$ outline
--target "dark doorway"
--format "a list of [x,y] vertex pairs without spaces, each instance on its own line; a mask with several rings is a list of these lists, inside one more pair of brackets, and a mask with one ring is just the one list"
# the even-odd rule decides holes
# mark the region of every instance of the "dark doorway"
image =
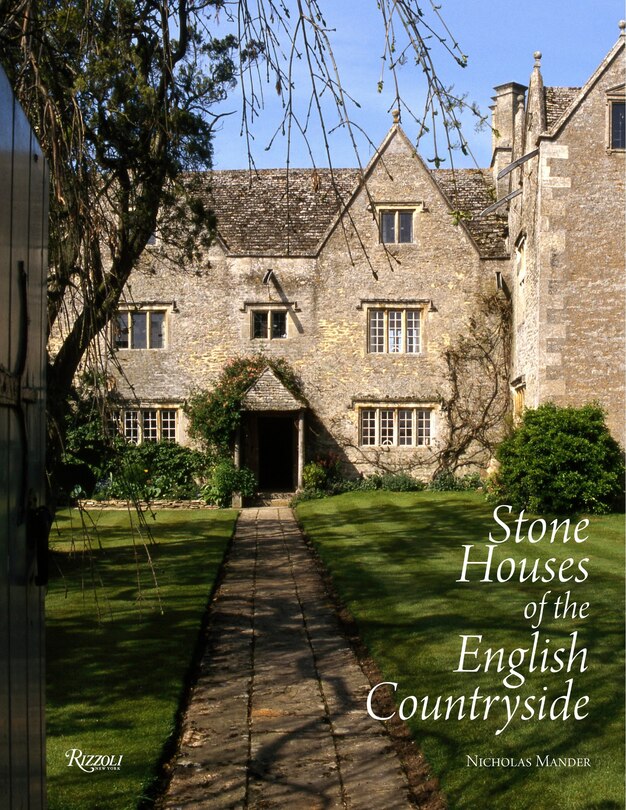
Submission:
[[295,490],[294,479],[295,431],[293,416],[258,416],[258,460],[259,490],[266,491],[290,492]]

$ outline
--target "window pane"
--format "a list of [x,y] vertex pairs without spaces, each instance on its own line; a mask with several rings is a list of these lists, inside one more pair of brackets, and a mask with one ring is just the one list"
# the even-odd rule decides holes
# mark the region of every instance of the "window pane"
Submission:
[[420,310],[407,310],[406,315],[406,353],[420,353]]
[[390,409],[385,409],[380,411],[380,444],[383,446],[389,446],[394,444],[394,411]]
[[161,439],[164,441],[176,441],[176,409],[166,409],[161,411]]
[[413,444],[413,411],[408,409],[401,409],[398,413],[398,444],[402,446],[409,446]]
[[268,338],[268,312],[253,312],[253,338]]
[[413,211],[399,211],[399,231],[398,242],[403,243],[409,243],[413,241]]
[[428,410],[417,410],[417,420],[418,428],[417,437],[418,439],[417,444],[421,446],[428,446],[431,442],[431,412]]
[[402,311],[396,310],[397,311],[391,310],[388,313],[388,351],[392,353],[402,352]]
[[120,416],[120,412],[116,410],[107,413],[106,426],[107,435],[111,437],[119,436],[121,429]]
[[365,409],[360,411],[361,417],[361,445],[371,446],[376,444],[376,411],[373,409]]
[[369,352],[380,353],[384,352],[384,315],[383,310],[369,310]]
[[149,313],[150,331],[150,348],[163,348],[164,344],[164,335],[165,313],[160,311],[153,311]]
[[381,211],[381,239],[383,243],[392,243],[396,241],[395,234],[395,211]]
[[124,437],[130,442],[137,444],[139,441],[139,432],[138,411],[124,411]]
[[155,442],[158,440],[157,417],[157,410],[146,410],[142,412],[142,438],[144,442]]
[[625,120],[626,110],[626,102],[614,102],[611,106],[611,147],[615,149],[622,149],[626,148],[626,124]]
[[271,315],[272,330],[271,335],[272,339],[287,338],[287,312],[272,312]]
[[142,349],[147,348],[147,334],[146,330],[147,324],[146,312],[135,312],[131,314],[131,348],[138,349]]
[[117,349],[125,349],[129,348],[129,312],[121,312],[118,313],[114,331],[114,344]]

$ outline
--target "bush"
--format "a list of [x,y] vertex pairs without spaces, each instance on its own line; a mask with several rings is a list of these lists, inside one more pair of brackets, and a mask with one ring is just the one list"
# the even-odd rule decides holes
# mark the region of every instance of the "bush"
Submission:
[[[328,495],[336,495],[348,492],[382,490],[397,492],[403,492],[420,491],[425,489],[425,484],[405,473],[394,473],[378,474],[358,479],[340,479],[334,475],[328,475],[322,479],[320,469],[325,472],[324,465],[312,463],[306,466],[312,468],[309,475],[304,479],[305,488],[290,501],[292,506],[304,501],[322,498]],[[323,481],[323,486],[307,486],[307,478],[310,482],[317,481]]]
[[579,408],[561,408],[549,403],[533,410],[527,410],[520,425],[498,448],[497,457],[501,467],[490,483],[490,495],[493,500],[509,503],[518,510],[525,508],[531,511],[566,515],[582,511],[597,513],[609,512],[622,504],[624,467],[622,450],[606,428],[604,413],[599,406],[590,404]]
[[472,473],[461,476],[457,476],[448,470],[437,474],[428,485],[428,489],[434,491],[467,491],[477,489],[482,486],[482,482],[478,473]]
[[254,475],[250,469],[246,468],[237,469],[231,459],[223,459],[214,466],[211,472],[209,482],[202,488],[202,496],[207,502],[222,507],[227,507],[231,505],[233,493],[240,492],[243,497],[250,497],[255,494],[256,482]]
[[199,491],[198,480],[205,476],[208,461],[204,454],[171,442],[149,443],[138,445],[123,445],[119,447],[113,461],[108,477],[100,480],[96,486],[94,494],[99,498],[112,498],[148,500],[163,498],[186,499],[196,497]]
[[328,469],[318,462],[310,462],[303,467],[303,485],[305,490],[325,490],[328,483]]

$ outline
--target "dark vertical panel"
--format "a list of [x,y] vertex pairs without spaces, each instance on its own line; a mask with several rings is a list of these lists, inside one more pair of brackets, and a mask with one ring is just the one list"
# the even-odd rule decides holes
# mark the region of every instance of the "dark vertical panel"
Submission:
[[[9,490],[10,470],[9,441],[9,408],[0,406],[0,807],[11,807],[10,776],[10,705],[9,656],[8,545],[10,533],[9,526]],[[0,313],[0,363],[6,370],[9,366],[9,344],[10,314],[7,306],[10,294],[10,270],[11,258],[10,251],[12,159],[13,101],[8,82],[0,69],[0,175],[4,183],[4,191],[0,196],[0,306],[4,309]]]
[[[29,457],[23,421],[19,416],[16,409],[12,409],[11,428],[11,487],[10,520],[15,529],[10,542],[9,556],[10,640],[11,728],[11,779],[15,805],[28,807],[29,781],[28,675],[29,631],[28,602],[28,566],[25,524],[23,510],[23,477],[22,460]],[[28,268],[29,209],[30,183],[30,128],[22,110],[15,104],[14,111],[13,148],[13,187],[11,240],[12,244],[11,271],[15,282],[11,286],[10,371],[19,373],[25,347],[24,343],[25,309],[23,275]],[[13,469],[13,457],[16,464],[21,469]]]
[[[43,262],[43,225],[45,210],[46,190],[44,166],[38,145],[31,133],[30,144],[28,286],[29,327],[28,354],[25,380],[33,398],[28,407],[27,429],[29,464],[29,489],[31,502],[37,507],[45,502],[44,482],[45,434],[45,395],[42,371],[45,359],[45,266]],[[29,630],[28,641],[28,715],[30,808],[42,806],[44,731],[44,705],[42,691],[44,676],[42,636],[43,617],[42,606],[42,590],[35,584],[36,565],[31,565],[27,590]]]
[[[25,494],[34,506],[44,502],[43,480],[45,437],[45,274],[47,266],[47,171],[43,158],[33,161],[33,150],[39,151],[23,112],[14,101],[6,78],[0,68],[0,176],[4,182],[0,200],[0,363],[3,373],[13,374],[13,389],[0,402],[0,808],[38,810],[45,806],[43,651],[43,589],[35,585],[35,555],[27,548]],[[21,403],[14,397],[18,378],[21,385]]]
[[[10,88],[4,73],[0,72],[0,174],[3,184],[3,189],[0,195],[0,302],[8,302],[10,293],[9,289],[11,201],[11,188],[13,113],[13,103]],[[9,319],[4,311],[0,320],[0,363],[4,368],[8,368],[9,362]]]

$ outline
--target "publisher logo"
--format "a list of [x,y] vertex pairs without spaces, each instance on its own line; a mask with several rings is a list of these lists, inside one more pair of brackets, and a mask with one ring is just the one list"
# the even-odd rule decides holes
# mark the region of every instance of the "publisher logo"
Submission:
[[92,773],[96,771],[120,771],[123,755],[111,754],[97,754],[83,753],[83,751],[77,748],[67,750],[65,755],[69,760],[68,767],[72,767],[76,766],[85,773]]

